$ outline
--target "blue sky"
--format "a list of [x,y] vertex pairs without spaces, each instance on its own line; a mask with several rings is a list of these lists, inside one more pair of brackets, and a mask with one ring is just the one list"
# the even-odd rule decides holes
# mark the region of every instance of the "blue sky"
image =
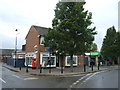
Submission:
[[[15,48],[15,38],[16,34],[15,29],[17,29],[19,30],[18,39],[18,48],[21,48],[22,45],[25,44],[25,37],[31,25],[36,25],[46,27],[51,27],[52,21],[52,20],[54,17],[54,11],[56,4],[59,1],[57,0],[51,0],[53,1],[47,0],[0,0],[0,45],[1,43],[0,48]],[[102,44],[102,41],[106,33],[106,30],[110,27],[114,25],[116,28],[117,30],[118,28],[118,1],[120,0],[86,0],[85,10],[87,10],[93,14],[93,19],[91,20],[95,23],[91,26],[96,26],[96,30],[98,33],[95,37],[95,43],[97,43],[99,51]]]

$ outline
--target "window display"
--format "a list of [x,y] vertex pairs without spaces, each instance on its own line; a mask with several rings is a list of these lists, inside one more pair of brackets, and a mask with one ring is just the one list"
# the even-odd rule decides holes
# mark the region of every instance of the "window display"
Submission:
[[42,58],[41,56],[41,61],[42,67],[49,67],[51,64],[51,67],[56,67],[56,57],[54,56],[49,56],[49,53],[43,53],[41,54]]
[[[70,60],[70,56],[66,56],[66,66],[70,66],[71,61]],[[77,66],[77,56],[73,56],[73,66]]]

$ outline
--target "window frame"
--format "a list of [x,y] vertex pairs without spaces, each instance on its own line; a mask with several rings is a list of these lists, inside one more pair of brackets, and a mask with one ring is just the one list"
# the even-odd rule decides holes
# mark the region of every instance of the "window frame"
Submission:
[[[44,64],[43,63],[43,58],[49,58],[49,53],[40,53],[40,64]],[[54,65],[51,65],[51,67],[56,67],[56,56],[52,56],[51,54],[51,58],[54,58]],[[49,65],[48,65],[44,67],[49,67]],[[45,56],[44,57],[44,55],[45,55]],[[43,66],[44,65],[42,65],[42,66]]]
[[40,45],[44,45],[43,42],[44,42],[44,38],[42,34],[40,37]]
[[[68,62],[67,58],[69,57],[70,59],[70,56],[66,56],[65,59],[65,66],[70,66],[70,64],[68,64]],[[72,57],[74,58],[75,57],[76,59],[75,65],[74,63],[73,66],[77,66],[78,64],[78,58],[79,57],[75,56]]]

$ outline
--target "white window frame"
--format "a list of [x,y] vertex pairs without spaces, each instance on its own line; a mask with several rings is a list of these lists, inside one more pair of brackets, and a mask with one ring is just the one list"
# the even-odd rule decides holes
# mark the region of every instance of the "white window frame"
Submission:
[[[40,53],[40,64],[43,64],[43,57],[49,57],[49,53]],[[51,65],[51,67],[56,67],[56,56],[52,56],[51,54],[51,57],[54,57],[54,65]],[[45,66],[48,67],[49,67],[49,65]],[[47,56],[42,56],[45,55]]]
[[22,59],[23,57],[23,55],[18,55],[18,58]]
[[[33,53],[27,53],[25,56],[25,66],[27,66],[26,62],[26,58],[35,58],[35,54]],[[32,67],[32,61],[31,59],[31,64],[28,64],[29,67]]]
[[[67,58],[69,57],[70,59],[70,56],[66,56],[65,59],[65,66],[69,66],[71,65],[67,63]],[[73,66],[77,66],[78,64],[78,57],[77,56],[73,56],[73,58],[76,57],[76,64],[73,64]]]
[[44,45],[43,42],[44,42],[44,38],[41,34],[40,41],[40,45]]

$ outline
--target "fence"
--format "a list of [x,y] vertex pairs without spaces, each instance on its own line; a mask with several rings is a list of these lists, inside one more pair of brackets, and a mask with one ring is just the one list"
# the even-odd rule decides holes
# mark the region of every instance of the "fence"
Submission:
[[25,67],[25,59],[19,59],[7,58],[6,61],[7,65],[13,66],[16,67]]

